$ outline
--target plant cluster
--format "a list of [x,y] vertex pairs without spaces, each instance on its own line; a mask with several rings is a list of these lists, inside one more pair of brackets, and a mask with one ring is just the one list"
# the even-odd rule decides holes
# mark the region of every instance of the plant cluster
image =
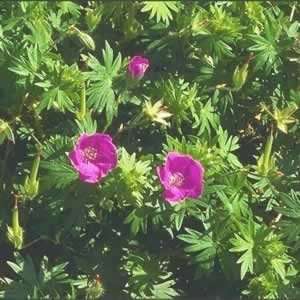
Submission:
[[38,1],[0,2],[0,299],[171,299],[179,297],[190,299],[300,299],[300,130],[299,126],[300,86],[300,63],[299,4],[295,1],[284,2],[264,1],[75,1]]

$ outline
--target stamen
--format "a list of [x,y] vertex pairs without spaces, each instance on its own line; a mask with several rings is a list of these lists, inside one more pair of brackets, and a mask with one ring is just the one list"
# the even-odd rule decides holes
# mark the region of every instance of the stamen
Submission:
[[98,151],[93,147],[90,146],[88,147],[83,150],[84,156],[87,161],[95,161],[93,160],[97,159],[98,155]]
[[180,187],[183,185],[184,181],[184,176],[179,172],[177,172],[175,173],[170,176],[169,183],[171,186]]

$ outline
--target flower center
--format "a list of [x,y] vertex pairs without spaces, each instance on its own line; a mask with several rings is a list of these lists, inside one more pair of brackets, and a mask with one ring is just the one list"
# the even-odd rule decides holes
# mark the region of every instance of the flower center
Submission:
[[183,185],[184,181],[184,176],[179,172],[177,172],[175,173],[170,176],[169,183],[171,186],[180,187]]
[[83,150],[84,156],[84,158],[88,161],[94,161],[98,156],[98,151],[93,147],[89,146]]

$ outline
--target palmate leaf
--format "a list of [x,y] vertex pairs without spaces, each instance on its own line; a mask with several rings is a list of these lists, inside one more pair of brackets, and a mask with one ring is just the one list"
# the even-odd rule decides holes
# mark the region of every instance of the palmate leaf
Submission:
[[190,254],[192,258],[194,264],[198,265],[202,270],[209,271],[214,265],[214,261],[217,254],[217,249],[215,243],[210,236],[199,232],[193,229],[186,228],[185,231],[188,233],[179,235],[178,238],[188,244],[190,245],[183,248],[185,252]]
[[233,57],[234,55],[232,51],[233,50],[231,46],[220,38],[216,38],[215,36],[211,35],[209,35],[209,36],[203,39],[203,42],[207,48],[210,54],[211,52],[214,56],[215,57],[219,57],[219,58],[224,56]]
[[179,10],[179,7],[177,2],[169,1],[145,1],[144,3],[143,1],[144,7],[140,10],[143,12],[150,12],[150,14],[149,18],[151,19],[156,16],[156,21],[158,24],[161,20],[167,25],[169,25],[169,21],[173,19],[172,12],[176,12],[176,14]]
[[162,283],[156,284],[153,290],[153,298],[156,299],[174,299],[174,297],[179,296],[178,292],[173,288],[176,283],[175,280],[168,280]]
[[62,188],[67,186],[71,184],[78,177],[76,173],[68,161],[67,158],[66,152],[71,149],[72,145],[69,139],[59,136],[57,136],[50,139],[47,143],[43,149],[42,155],[43,159],[40,166],[42,171],[42,175],[41,179],[43,184],[47,189],[56,188]]
[[288,195],[283,193],[280,195],[282,200],[282,205],[280,207],[276,207],[275,210],[283,215],[284,217],[279,224],[282,230],[283,235],[287,238],[289,242],[295,242],[297,250],[300,246],[299,240],[300,234],[300,193],[292,190]]
[[69,276],[65,271],[65,267],[67,266],[67,262],[50,267],[48,261],[48,257],[43,257],[39,269],[35,266],[31,256],[22,257],[20,254],[16,254],[16,263],[9,261],[7,263],[12,270],[18,275],[18,281],[12,281],[4,290],[0,292],[0,297],[4,297],[6,299],[34,299],[47,297],[48,298],[56,298],[58,294],[58,290],[65,291],[70,288],[70,284],[72,281]]
[[[120,157],[118,166],[120,169],[120,176],[119,183],[118,187],[124,189],[119,197],[119,201],[123,201],[123,205],[132,205],[139,207],[143,207],[144,203],[143,199],[147,188],[150,188],[150,184],[148,175],[150,171],[150,161],[146,160],[144,161],[136,159],[136,154],[134,153],[130,155],[123,147],[120,151]],[[147,208],[145,205],[145,211]]]
[[242,164],[239,161],[238,157],[232,153],[240,147],[238,143],[238,139],[237,137],[229,136],[228,132],[227,131],[222,129],[222,127],[219,127],[218,131],[218,135],[219,153],[221,157],[225,159],[232,165],[238,167],[242,168]]
[[41,50],[45,50],[49,48],[50,44],[52,43],[51,34],[51,27],[49,23],[47,21],[43,20],[33,20],[35,21],[26,22],[27,27],[31,30],[32,34],[25,37],[33,44],[38,44]]
[[49,109],[53,108],[59,110],[63,112],[68,111],[74,111],[74,106],[79,100],[79,93],[83,80],[83,76],[76,64],[70,66],[63,64],[59,62],[54,63],[50,60],[47,67],[49,68],[47,76],[47,80],[44,80],[40,82],[36,82],[35,85],[41,87],[44,91],[41,97],[41,101],[39,103],[37,109],[38,114],[45,109],[49,110]]
[[205,132],[207,132],[210,137],[212,129],[217,130],[218,127],[220,123],[220,120],[219,115],[214,108],[211,103],[211,100],[208,100],[205,105],[204,106],[202,103],[198,103],[202,106],[201,107],[198,111],[198,109],[193,109],[192,112],[195,121],[193,125],[193,128],[198,128],[198,134],[199,136],[203,134]]
[[56,4],[59,8],[59,10],[62,15],[66,14],[70,14],[76,17],[79,17],[80,15],[81,6],[71,1],[60,1],[62,2],[57,2],[57,4]]
[[194,109],[195,102],[199,100],[199,98],[197,95],[197,87],[195,84],[191,85],[182,78],[172,77],[171,79],[165,80],[158,82],[157,87],[158,85],[160,95],[162,95],[163,101],[166,105],[168,107],[168,111],[173,115],[171,119],[179,127],[183,120],[190,122],[191,120],[189,115],[189,111]]
[[90,82],[91,82],[89,87],[87,90],[88,99],[87,104],[93,109],[99,112],[101,112],[105,109],[107,121],[109,125],[112,121],[113,117],[117,111],[117,102],[115,101],[116,97],[115,93],[113,89],[113,81],[116,77],[121,67],[122,62],[122,58],[120,52],[114,60],[113,50],[107,42],[105,44],[105,48],[103,51],[103,55],[104,65],[100,64],[96,58],[90,54],[89,56],[83,56],[86,60],[88,67],[93,70],[85,73]]
[[58,87],[54,87],[42,94],[42,100],[39,104],[37,111],[40,112],[46,108],[47,108],[48,111],[51,107],[55,107],[59,109],[64,112],[66,110],[73,111],[73,104],[72,100],[66,92]]
[[47,178],[45,175],[43,178],[43,182],[49,189],[53,187],[59,188],[63,188],[69,185],[73,182],[78,178],[78,176],[74,171],[74,170],[67,162],[58,160],[57,161],[43,162],[41,164],[41,168],[47,170]]
[[142,208],[134,209],[127,217],[124,222],[126,224],[130,224],[131,233],[132,231],[133,235],[135,235],[139,232],[142,231],[143,233],[147,233],[148,223],[148,219],[150,212],[151,214],[152,209],[148,207],[144,207]]
[[234,252],[243,252],[242,256],[238,259],[237,263],[242,265],[241,266],[241,280],[244,278],[247,272],[253,273],[254,256],[253,253],[255,243],[254,239],[255,233],[254,223],[250,218],[249,221],[247,225],[240,225],[240,235],[238,234],[234,234],[234,238],[230,240],[233,246],[229,251]]
[[250,47],[249,46],[248,50],[256,52],[255,63],[255,69],[258,70],[264,69],[268,75],[272,70],[272,69],[276,69],[281,62],[279,55],[280,51],[278,43],[282,31],[282,27],[279,22],[279,21],[274,18],[271,13],[267,13],[264,25],[265,29],[262,35],[249,34],[249,38],[256,44]]
[[130,254],[126,260],[125,270],[128,272],[129,276],[128,284],[130,288],[135,292],[130,295],[134,299],[172,299],[180,294],[174,289],[175,282],[172,278],[173,273],[165,271],[165,265],[156,257],[151,256],[147,254],[139,255],[134,254]]
[[18,58],[15,58],[13,66],[9,67],[8,69],[21,77],[28,77],[31,82],[33,82],[33,81],[36,76],[40,78],[41,79],[39,73],[38,75],[38,70],[42,62],[43,58],[42,54],[37,45],[37,43],[35,46],[31,46],[26,49],[26,55],[22,56]]
[[256,45],[249,47],[249,51],[252,51],[257,52],[255,62],[256,62],[255,67],[256,70],[260,70],[265,68],[267,74],[269,74],[277,61],[279,59],[276,47],[274,44],[263,37],[255,35],[250,35],[250,37],[256,44]]

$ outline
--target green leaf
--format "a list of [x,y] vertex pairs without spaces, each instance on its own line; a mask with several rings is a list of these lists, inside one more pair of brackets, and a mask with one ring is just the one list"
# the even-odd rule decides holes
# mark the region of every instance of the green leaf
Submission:
[[206,131],[210,136],[212,129],[217,130],[218,127],[220,122],[218,113],[217,113],[215,109],[212,105],[210,100],[208,100],[205,105],[201,104],[201,108],[198,110],[193,109],[192,113],[195,119],[195,121],[193,125],[193,128],[198,128],[198,135],[202,135]]
[[239,258],[240,259],[236,262],[241,264],[241,280],[243,280],[245,276],[245,274],[249,271],[252,275],[253,271],[253,255],[252,250],[248,250]]
[[274,259],[272,259],[271,262],[272,265],[275,270],[281,278],[283,280],[285,280],[286,274],[285,267],[285,263],[282,259],[278,258]]
[[215,243],[209,235],[205,235],[197,231],[192,229],[186,228],[185,230],[188,234],[182,234],[178,236],[178,240],[179,239],[191,245],[184,248],[184,251],[191,254],[194,264],[197,264],[201,269],[208,270],[212,268],[214,264],[214,260],[217,254],[217,251]]
[[150,14],[149,18],[151,19],[155,17],[156,17],[156,21],[158,24],[161,20],[167,25],[169,25],[169,21],[173,19],[172,12],[178,13],[179,9],[178,3],[177,2],[167,1],[145,1],[144,3],[143,1],[144,7],[140,10],[143,12],[150,12]]
[[234,252],[244,252],[243,254],[237,261],[238,264],[241,264],[241,279],[242,281],[247,272],[253,273],[253,266],[254,262],[253,251],[255,243],[254,240],[254,234],[255,236],[254,227],[254,223],[250,218],[247,226],[245,225],[240,225],[240,235],[236,234],[234,234],[234,239],[233,237],[230,241],[233,246],[229,251]]
[[78,31],[78,36],[83,44],[89,49],[94,51],[96,47],[95,43],[92,37],[88,34],[79,30]]
[[88,57],[84,57],[87,61],[88,66],[93,70],[86,73],[86,77],[92,82],[87,90],[88,99],[87,103],[91,108],[101,112],[105,109],[107,121],[107,125],[111,123],[114,116],[116,115],[118,104],[116,101],[116,94],[113,88],[113,83],[115,78],[117,77],[120,70],[122,61],[120,52],[114,60],[113,51],[108,43],[106,41],[105,45],[105,49],[103,51],[103,55],[104,65],[100,64],[98,60],[90,54]]

